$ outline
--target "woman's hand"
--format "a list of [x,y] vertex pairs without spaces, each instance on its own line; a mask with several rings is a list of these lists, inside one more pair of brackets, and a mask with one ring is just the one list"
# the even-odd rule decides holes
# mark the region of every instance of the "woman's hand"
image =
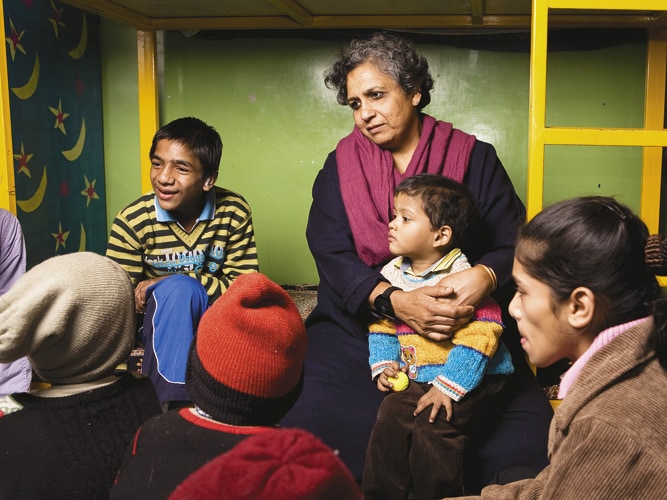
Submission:
[[435,341],[445,340],[451,337],[454,332],[469,321],[474,312],[474,308],[484,297],[492,292],[494,287],[493,281],[487,270],[480,266],[476,266],[469,269],[454,273],[443,278],[437,286],[419,288],[409,292],[396,291],[391,296],[392,304],[396,315],[416,332]]
[[477,306],[482,299],[492,293],[495,289],[495,281],[491,276],[492,271],[487,267],[481,265],[477,265],[473,267],[459,272],[450,274],[441,279],[438,285],[452,287],[455,291],[452,300],[459,305],[463,304]]

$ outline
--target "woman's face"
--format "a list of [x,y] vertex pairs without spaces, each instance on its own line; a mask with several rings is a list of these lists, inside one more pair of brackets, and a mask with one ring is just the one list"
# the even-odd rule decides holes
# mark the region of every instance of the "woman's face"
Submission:
[[421,99],[421,93],[407,96],[397,82],[390,76],[380,71],[371,62],[365,62],[348,73],[347,78],[347,90],[348,104],[352,108],[355,124],[366,137],[382,148],[394,152],[404,150],[411,147],[415,147],[419,139],[420,127],[417,106]]
[[568,301],[559,305],[554,305],[550,287],[528,274],[520,262],[515,259],[513,267],[513,277],[517,286],[516,292],[509,305],[509,313],[516,320],[521,339],[521,345],[526,352],[532,364],[538,367],[546,367],[564,358],[574,360],[578,358],[581,353],[581,337],[571,328],[567,319],[568,309]]

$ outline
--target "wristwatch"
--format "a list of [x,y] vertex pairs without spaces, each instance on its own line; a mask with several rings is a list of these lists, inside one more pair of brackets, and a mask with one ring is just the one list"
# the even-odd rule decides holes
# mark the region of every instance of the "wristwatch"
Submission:
[[390,296],[394,291],[401,291],[403,290],[395,286],[391,286],[382,292],[384,293],[377,296],[374,301],[374,307],[377,313],[389,319],[394,320],[395,318],[395,313],[393,307],[391,303]]

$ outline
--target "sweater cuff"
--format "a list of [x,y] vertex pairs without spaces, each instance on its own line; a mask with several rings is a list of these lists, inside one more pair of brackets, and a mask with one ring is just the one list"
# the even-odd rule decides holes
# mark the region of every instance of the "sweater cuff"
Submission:
[[466,389],[450,380],[446,379],[441,376],[437,376],[431,383],[433,386],[458,403],[468,392]]

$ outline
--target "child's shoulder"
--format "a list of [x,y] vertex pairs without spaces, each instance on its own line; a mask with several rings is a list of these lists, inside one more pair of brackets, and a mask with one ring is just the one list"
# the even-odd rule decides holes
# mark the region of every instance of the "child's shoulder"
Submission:
[[245,207],[249,209],[249,205],[245,198],[239,193],[223,187],[215,186],[215,198],[216,208],[220,208],[222,206],[229,206],[233,205]]
[[389,270],[399,269],[404,257],[399,256],[396,256],[388,262],[383,266],[382,271]]
[[145,212],[146,210],[153,211],[155,202],[155,196],[154,192],[150,191],[141,195],[141,196],[130,203],[123,208],[118,214],[125,217],[135,215],[139,211]]

